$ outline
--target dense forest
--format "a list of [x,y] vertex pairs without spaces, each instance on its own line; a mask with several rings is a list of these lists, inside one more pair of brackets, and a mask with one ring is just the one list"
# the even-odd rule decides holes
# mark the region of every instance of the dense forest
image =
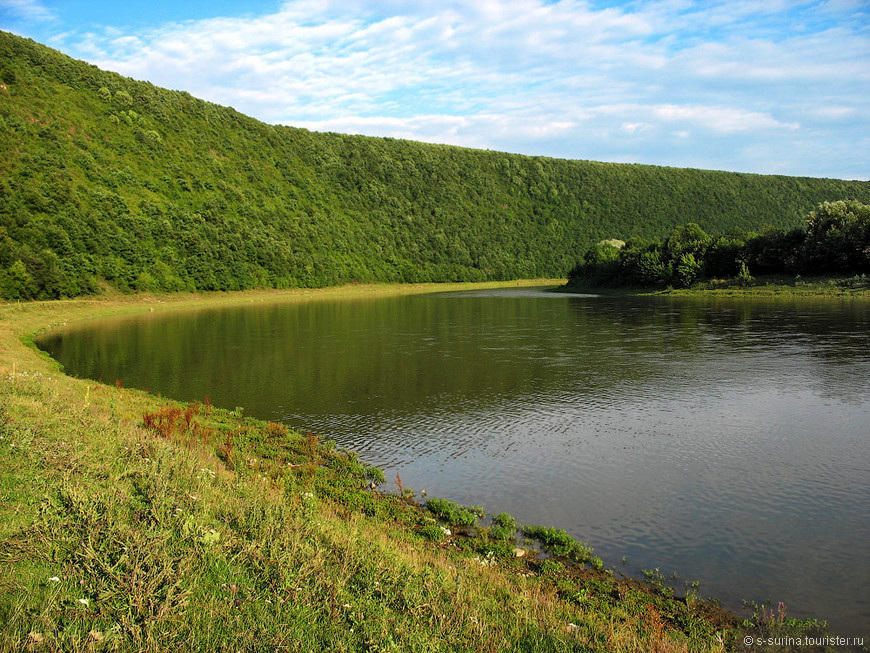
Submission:
[[626,241],[609,238],[591,246],[569,274],[569,285],[582,286],[688,287],[701,280],[734,278],[739,282],[750,283],[753,274],[772,275],[859,275],[863,281],[870,272],[870,205],[851,200],[823,203],[809,215],[804,226],[788,230],[770,227],[759,233],[734,230],[726,234],[709,235],[696,222],[677,227],[664,239],[633,238]]
[[53,298],[94,293],[109,285],[123,291],[232,290],[256,287],[324,286],[346,282],[487,280],[564,276],[594,243],[617,234],[659,239],[689,221],[712,233],[757,228],[792,229],[820,202],[843,200],[870,202],[870,183],[561,160],[379,138],[340,135],[265,124],[227,108],[101,70],[26,39],[0,31],[0,297],[7,299]]

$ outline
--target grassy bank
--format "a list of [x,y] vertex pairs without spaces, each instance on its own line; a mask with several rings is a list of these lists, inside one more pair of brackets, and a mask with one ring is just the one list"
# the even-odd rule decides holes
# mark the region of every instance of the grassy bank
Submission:
[[[339,297],[356,298],[451,289],[450,286],[356,286],[315,291],[259,292],[212,295],[124,296],[45,303],[0,303],[0,651],[75,651],[725,651],[738,647],[737,619],[691,594],[680,599],[660,583],[641,583],[570,560],[589,560],[586,549],[552,528],[528,531],[567,557],[543,559],[530,552],[519,558],[505,517],[492,529],[463,530],[394,492],[370,489],[384,482],[382,473],[328,442],[203,403],[182,404],[121,387],[67,377],[31,344],[34,335],[59,323],[112,314],[271,301],[308,301]],[[800,625],[758,612],[759,632],[787,632]]]
[[587,284],[579,281],[570,282],[558,290],[565,292],[584,293],[621,296],[638,295],[661,295],[706,297],[714,296],[755,297],[830,297],[870,299],[870,279],[865,276],[847,277],[816,276],[812,277],[773,275],[755,277],[750,280],[732,279],[711,280],[697,283],[688,288],[620,287],[605,287]]

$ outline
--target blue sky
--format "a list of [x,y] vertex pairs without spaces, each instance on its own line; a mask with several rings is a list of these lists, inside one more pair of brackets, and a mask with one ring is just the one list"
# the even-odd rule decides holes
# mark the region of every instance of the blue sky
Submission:
[[414,0],[236,0],[123,2],[51,0],[0,0],[0,28],[28,37],[104,68],[235,108],[262,121],[319,130],[395,137],[536,155],[777,174],[870,179],[870,4],[865,0],[706,0],[636,0],[631,2],[564,0],[447,0],[425,3]]

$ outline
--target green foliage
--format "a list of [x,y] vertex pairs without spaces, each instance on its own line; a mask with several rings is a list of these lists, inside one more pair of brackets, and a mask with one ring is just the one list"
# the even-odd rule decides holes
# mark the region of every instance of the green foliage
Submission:
[[[870,183],[781,177],[551,159],[379,138],[321,133],[260,123],[233,110],[101,70],[14,35],[0,31],[0,60],[7,89],[0,106],[0,295],[7,299],[44,299],[95,293],[106,284],[124,292],[149,291],[236,290],[257,287],[316,287],[351,282],[475,281],[564,276],[588,247],[613,233],[660,239],[686,221],[724,232],[766,224],[793,229],[808,211],[825,199],[851,198],[870,203]],[[677,269],[664,267],[653,256],[644,258],[645,275],[665,283],[674,282]],[[696,230],[682,228],[679,254],[700,260]],[[598,245],[609,274],[617,274],[613,256],[624,251],[606,241]]]
[[431,498],[426,501],[425,506],[431,513],[448,523],[460,526],[474,526],[479,518],[484,517],[484,512],[482,508],[478,506],[465,507],[443,498]]
[[588,563],[595,569],[603,569],[603,564],[600,558],[594,556],[592,548],[570,536],[565,530],[537,525],[523,527],[523,533],[528,537],[538,540],[546,552],[555,555],[580,563]]
[[569,275],[572,282],[584,285],[662,286],[669,284],[687,287],[704,278],[735,278],[740,285],[749,285],[753,279],[750,270],[760,274],[825,274],[854,275],[870,273],[870,206],[854,200],[821,203],[806,219],[805,229],[796,228],[785,230],[768,227],[761,233],[731,232],[725,235],[709,236],[696,223],[674,229],[670,236],[662,241],[631,240],[621,249],[599,244],[591,246]]
[[439,542],[445,538],[446,534],[446,530],[438,524],[430,521],[430,522],[423,524],[418,531],[421,536],[430,541]]
[[824,202],[809,217],[806,224],[806,236],[803,253],[808,266],[813,267],[816,271],[833,272],[846,271],[860,273],[870,272],[870,205],[854,201]]
[[495,514],[492,519],[492,525],[489,530],[489,536],[494,539],[499,540],[511,540],[515,538],[518,530],[518,525],[513,516],[505,512]]
[[701,273],[702,268],[701,264],[697,261],[692,253],[686,253],[681,255],[679,263],[676,269],[676,274],[680,284],[684,287],[689,287],[697,280]]

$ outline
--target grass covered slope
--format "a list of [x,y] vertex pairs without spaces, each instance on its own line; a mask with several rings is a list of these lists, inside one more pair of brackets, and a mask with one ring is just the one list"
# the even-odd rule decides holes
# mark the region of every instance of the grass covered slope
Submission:
[[[394,495],[368,489],[384,475],[326,442],[204,404],[178,405],[141,392],[63,376],[53,362],[26,344],[35,333],[62,322],[99,315],[221,302],[286,301],[294,297],[260,292],[208,299],[172,297],[158,303],[146,297],[0,305],[0,624],[0,650],[69,651],[274,651],[723,651],[736,641],[735,620],[694,596],[677,600],[666,590],[564,562],[515,557],[512,543],[494,529],[463,538],[454,526]],[[578,547],[561,531],[538,528],[560,546]],[[322,291],[330,294],[391,291],[367,287]],[[313,291],[296,291],[295,298],[308,299]]]
[[0,285],[0,298],[49,298],[94,293],[107,283],[122,290],[228,290],[261,287],[325,286],[344,282],[482,280],[565,276],[590,244],[617,234],[660,237],[678,225],[694,221],[708,231],[795,226],[818,202],[850,199],[870,202],[870,183],[558,160],[386,139],[321,133],[264,124],[235,111],[95,68],[25,39],[0,31]]

